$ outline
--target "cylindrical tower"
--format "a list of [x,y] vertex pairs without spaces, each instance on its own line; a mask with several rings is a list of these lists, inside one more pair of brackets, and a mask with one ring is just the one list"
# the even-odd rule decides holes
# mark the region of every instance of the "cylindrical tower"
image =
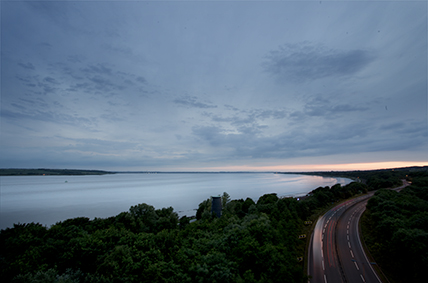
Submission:
[[217,217],[221,217],[222,209],[222,200],[220,196],[212,196],[212,206],[211,213],[215,213]]

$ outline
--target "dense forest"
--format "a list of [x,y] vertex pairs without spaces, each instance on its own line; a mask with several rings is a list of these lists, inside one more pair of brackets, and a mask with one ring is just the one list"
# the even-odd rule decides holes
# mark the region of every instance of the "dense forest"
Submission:
[[381,267],[391,282],[426,282],[426,276],[425,272],[428,267],[428,172],[416,172],[411,174],[412,185],[403,189],[399,192],[383,189],[376,192],[374,197],[370,199],[367,206],[367,210],[363,218],[362,224],[366,242],[374,258]]
[[345,186],[338,184],[331,187],[319,187],[299,200],[292,198],[278,198],[276,194],[263,195],[256,201],[249,199],[231,200],[227,192],[222,195],[223,210],[220,218],[215,217],[211,211],[211,199],[200,202],[194,221],[184,215],[180,219],[172,207],[159,209],[145,203],[132,206],[128,211],[109,218],[79,218],[69,219],[48,227],[35,223],[17,224],[0,232],[0,277],[7,282],[308,282],[304,266],[306,250],[306,238],[298,237],[303,233],[310,233],[310,227],[304,225],[306,220],[315,221],[321,212],[336,202],[373,189],[363,182],[353,182]]

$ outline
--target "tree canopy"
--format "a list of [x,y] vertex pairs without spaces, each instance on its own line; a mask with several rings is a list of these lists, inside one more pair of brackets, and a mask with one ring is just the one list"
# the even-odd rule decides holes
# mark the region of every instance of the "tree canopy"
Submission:
[[426,278],[425,274],[425,270],[428,266],[428,173],[421,172],[412,174],[413,185],[405,188],[399,192],[383,189],[376,192],[374,197],[370,199],[367,206],[367,210],[363,227],[367,236],[366,241],[374,256],[380,265],[385,271],[392,282],[424,282]]

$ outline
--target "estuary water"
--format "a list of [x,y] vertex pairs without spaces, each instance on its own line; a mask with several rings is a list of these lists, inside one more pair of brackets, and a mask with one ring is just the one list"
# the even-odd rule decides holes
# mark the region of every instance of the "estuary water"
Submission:
[[153,206],[157,209],[172,206],[179,216],[185,215],[190,216],[195,215],[198,204],[212,196],[217,196],[227,192],[232,199],[251,198],[255,201],[261,196],[267,193],[277,193],[278,197],[287,196],[299,197],[306,194],[319,186],[332,186],[337,183],[344,185],[350,183],[351,179],[289,174],[257,173],[176,173],[142,174],[129,173],[131,174],[120,174],[76,176],[6,176],[0,177],[0,229],[13,226],[13,223],[23,223],[36,222],[49,226],[57,222],[76,217],[102,218],[114,216],[124,211],[128,211],[131,206],[141,203],[146,203]]

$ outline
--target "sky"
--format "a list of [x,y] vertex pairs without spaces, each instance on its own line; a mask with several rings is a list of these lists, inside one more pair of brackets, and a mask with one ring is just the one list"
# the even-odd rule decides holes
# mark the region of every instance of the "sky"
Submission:
[[402,2],[390,1],[139,1],[126,2],[105,1],[1,1],[1,105],[0,168],[51,168],[152,171],[292,171],[376,169],[428,164],[427,62],[427,1]]

